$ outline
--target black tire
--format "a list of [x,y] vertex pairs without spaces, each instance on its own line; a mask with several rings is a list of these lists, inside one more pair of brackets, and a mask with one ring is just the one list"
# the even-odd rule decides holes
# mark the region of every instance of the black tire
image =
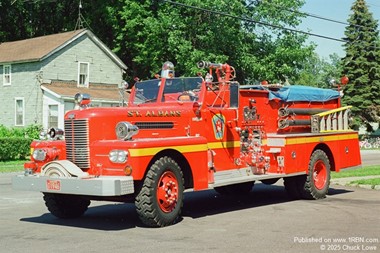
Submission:
[[182,172],[179,166],[172,158],[165,156],[156,161],[150,168],[147,174],[140,191],[139,192],[136,197],[135,203],[137,212],[141,220],[145,225],[153,227],[162,227],[174,224],[181,218],[181,211],[183,204],[184,181]]
[[310,158],[308,169],[308,174],[307,174],[304,186],[301,190],[301,193],[304,199],[321,199],[325,198],[328,192],[329,187],[330,183],[330,171],[331,165],[328,157],[324,151],[317,149],[312,154]]
[[287,192],[291,199],[320,199],[325,198],[328,192],[329,187],[330,183],[330,170],[331,166],[328,157],[324,151],[317,149],[312,154],[310,158],[308,167],[308,171],[307,175],[303,175],[299,176],[284,178],[284,185]]
[[214,190],[218,193],[222,195],[232,195],[247,194],[251,192],[254,185],[254,181],[250,182],[243,183],[230,185],[218,187],[215,187]]
[[90,204],[90,200],[80,196],[74,195],[60,194],[48,193],[44,193],[44,198],[45,204],[48,209],[50,213],[59,218],[76,218],[82,216],[87,210]]

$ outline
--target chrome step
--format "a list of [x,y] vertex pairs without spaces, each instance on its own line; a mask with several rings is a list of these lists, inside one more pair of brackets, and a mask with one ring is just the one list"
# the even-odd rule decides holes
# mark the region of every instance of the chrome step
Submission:
[[209,184],[210,188],[218,187],[228,185],[241,183],[253,181],[259,181],[269,179],[280,178],[294,176],[306,174],[303,172],[288,174],[277,173],[255,174],[253,173],[251,168],[247,167],[248,168],[234,169],[235,170],[218,171],[214,173],[214,183]]

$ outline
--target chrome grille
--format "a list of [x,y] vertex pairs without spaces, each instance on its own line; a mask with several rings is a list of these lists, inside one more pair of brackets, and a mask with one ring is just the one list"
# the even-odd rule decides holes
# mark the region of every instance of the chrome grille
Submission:
[[65,120],[65,129],[66,151],[66,155],[68,160],[76,164],[81,169],[85,170],[90,168],[90,163],[89,159],[90,155],[89,146],[89,138],[88,119],[82,120]]

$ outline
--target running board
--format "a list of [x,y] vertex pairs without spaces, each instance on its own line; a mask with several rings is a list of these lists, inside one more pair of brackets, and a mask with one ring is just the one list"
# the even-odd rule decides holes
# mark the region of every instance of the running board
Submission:
[[214,183],[209,183],[209,188],[213,188],[223,186],[242,183],[254,181],[259,181],[269,179],[281,178],[286,177],[296,176],[305,174],[305,172],[301,172],[289,174],[274,173],[260,174],[253,174],[251,168],[244,168],[240,169],[215,172],[214,175]]

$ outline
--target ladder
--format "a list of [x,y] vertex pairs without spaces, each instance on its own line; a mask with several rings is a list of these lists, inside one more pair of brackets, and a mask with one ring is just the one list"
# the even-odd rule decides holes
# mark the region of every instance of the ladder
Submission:
[[343,131],[352,131],[349,127],[350,109],[352,106],[343,107],[315,114],[311,116],[311,132],[314,133],[340,132]]

